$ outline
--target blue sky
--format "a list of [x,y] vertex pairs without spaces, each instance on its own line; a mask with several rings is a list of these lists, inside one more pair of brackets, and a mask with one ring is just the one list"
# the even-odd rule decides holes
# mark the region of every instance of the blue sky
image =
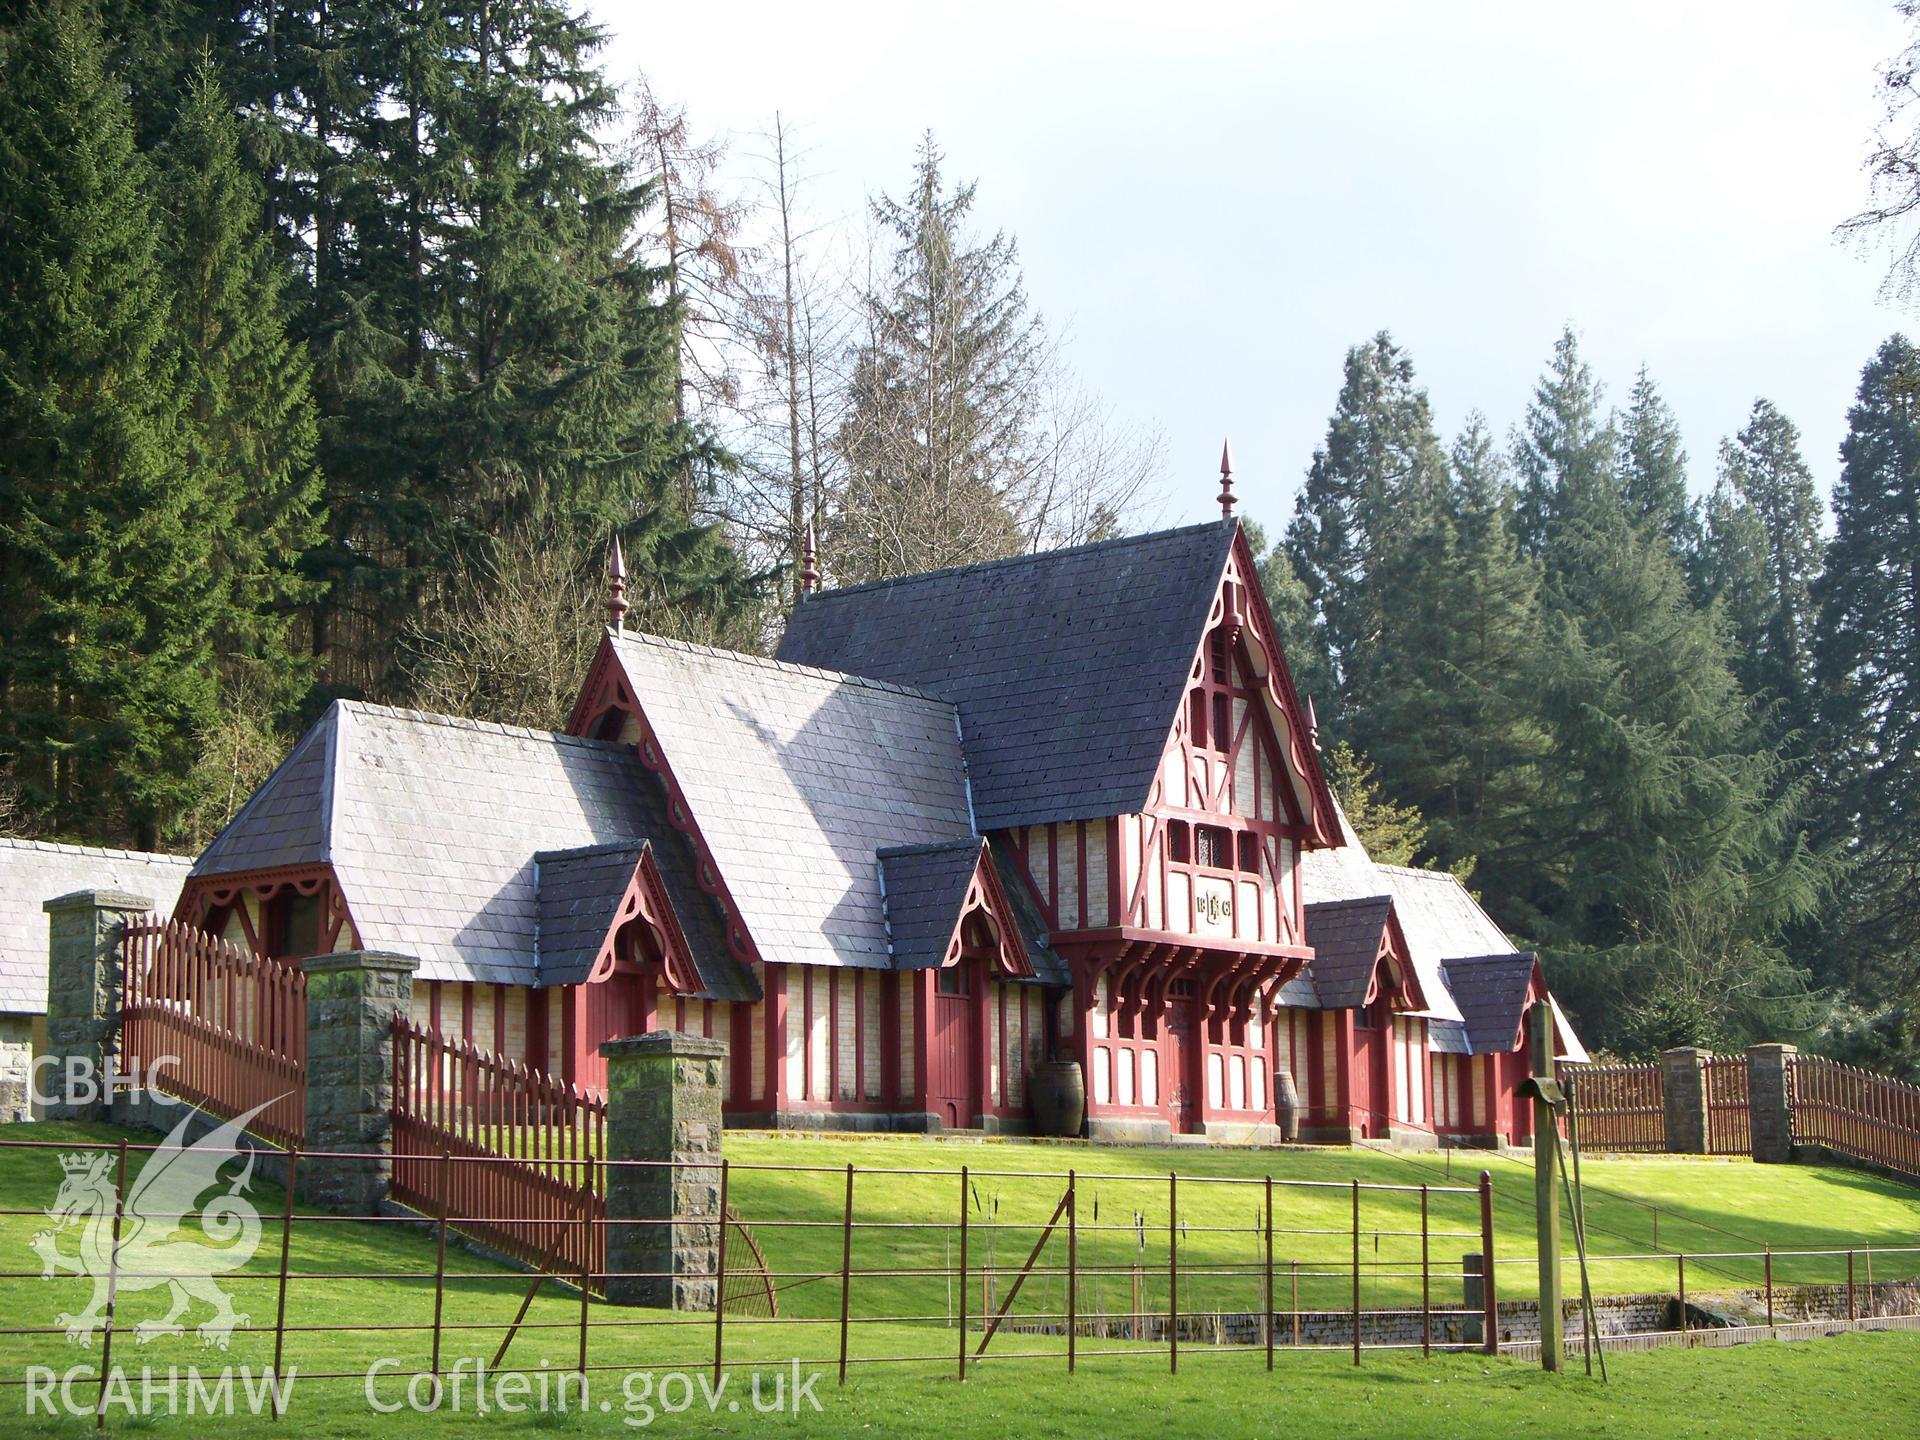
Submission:
[[621,81],[644,69],[660,93],[747,152],[776,108],[801,129],[815,217],[859,229],[867,192],[903,188],[919,132],[933,128],[956,176],[978,178],[981,219],[1018,236],[1032,300],[1069,339],[1079,375],[1127,415],[1161,424],[1169,438],[1170,487],[1158,519],[1173,524],[1210,515],[1220,437],[1231,434],[1245,513],[1281,524],[1330,412],[1345,348],[1384,326],[1410,351],[1446,435],[1475,407],[1503,434],[1518,418],[1561,324],[1572,321],[1615,400],[1644,361],[1680,416],[1696,491],[1711,485],[1716,446],[1764,393],[1800,424],[1814,473],[1829,487],[1857,374],[1879,341],[1915,316],[1879,294],[1885,258],[1841,246],[1831,231],[1865,196],[1861,162],[1879,111],[1874,68],[1903,43],[1890,3],[1747,4],[1166,6],[1024,3],[657,6],[598,0],[590,8],[614,35],[607,63]]

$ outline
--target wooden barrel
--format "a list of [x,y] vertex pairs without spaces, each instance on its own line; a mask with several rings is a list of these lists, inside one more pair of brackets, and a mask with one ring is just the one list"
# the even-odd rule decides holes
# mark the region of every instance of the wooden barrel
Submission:
[[1281,1069],[1275,1072],[1274,1085],[1276,1120],[1283,1140],[1290,1143],[1298,1140],[1300,1124],[1300,1101],[1294,1078],[1289,1070]]
[[1081,1133],[1085,1114],[1085,1092],[1083,1075],[1078,1060],[1052,1060],[1039,1063],[1030,1079],[1029,1088],[1036,1133],[1048,1136],[1076,1137]]

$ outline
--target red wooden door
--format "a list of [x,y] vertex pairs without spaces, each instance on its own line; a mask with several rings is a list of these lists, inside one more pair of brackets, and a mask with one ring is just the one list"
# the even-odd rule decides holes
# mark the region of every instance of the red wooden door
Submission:
[[1199,1082],[1197,1072],[1200,1047],[1195,1039],[1194,1001],[1188,997],[1168,1000],[1162,1056],[1173,1128],[1179,1133],[1196,1133],[1199,1129]]
[[979,1049],[975,1041],[971,966],[964,963],[937,970],[933,1011],[929,1033],[929,1108],[947,1128],[969,1128],[976,1123],[975,1058]]
[[1358,1125],[1366,1137],[1377,1137],[1385,1134],[1385,1065],[1386,1039],[1374,1023],[1376,1018],[1372,1011],[1356,1012],[1354,1054],[1349,1077],[1350,1103],[1354,1116],[1348,1123]]

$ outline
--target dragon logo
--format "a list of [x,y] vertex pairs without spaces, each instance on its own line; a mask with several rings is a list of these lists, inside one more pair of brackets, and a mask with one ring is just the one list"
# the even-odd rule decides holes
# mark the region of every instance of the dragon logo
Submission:
[[[69,1274],[92,1279],[92,1303],[78,1315],[62,1313],[58,1318],[69,1342],[87,1345],[102,1326],[111,1291],[128,1292],[168,1287],[173,1303],[166,1315],[134,1326],[138,1343],[185,1332],[180,1320],[196,1299],[215,1311],[196,1331],[206,1344],[227,1349],[234,1329],[248,1324],[214,1278],[245,1267],[258,1249],[261,1228],[258,1210],[244,1194],[251,1181],[255,1155],[244,1143],[243,1129],[265,1108],[265,1104],[225,1123],[191,1146],[184,1140],[189,1120],[183,1119],[148,1158],[125,1195],[117,1254],[113,1236],[116,1190],[114,1154],[98,1151],[60,1156],[64,1177],[53,1206],[45,1212],[54,1227],[37,1233],[30,1244],[43,1261],[42,1280]],[[220,1182],[220,1171],[233,1160],[245,1163],[223,1191],[199,1205],[202,1195]],[[78,1253],[70,1257],[59,1250],[60,1237],[78,1230]],[[187,1223],[198,1214],[199,1224],[191,1230]]]

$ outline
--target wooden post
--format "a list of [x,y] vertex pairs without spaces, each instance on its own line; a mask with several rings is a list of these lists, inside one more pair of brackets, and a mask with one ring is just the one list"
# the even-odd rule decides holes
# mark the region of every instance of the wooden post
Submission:
[[850,1162],[846,1167],[843,1225],[843,1252],[841,1278],[838,1379],[840,1385],[845,1386],[848,1360],[848,1336],[850,1311],[851,1233],[853,1207],[854,1167]]
[[442,1342],[447,1220],[450,1200],[450,1151],[443,1146],[438,1172],[435,1289],[434,1295],[431,1369],[437,1378],[439,1374]]
[[1069,1170],[1068,1234],[1068,1256],[1066,1286],[1067,1308],[1067,1350],[1069,1375],[1075,1372],[1077,1361],[1077,1180],[1075,1171]]
[[1686,1296],[1685,1265],[1684,1253],[1676,1253],[1678,1297],[1681,1330],[1686,1344],[1690,1347],[1690,1324]]
[[1299,1262],[1297,1258],[1290,1261],[1290,1299],[1292,1319],[1292,1343],[1297,1349],[1302,1343],[1302,1321],[1300,1309],[1299,1284]]
[[[1563,1361],[1564,1335],[1561,1277],[1561,1229],[1559,1203],[1559,1149],[1555,1106],[1537,1090],[1532,1102],[1535,1151],[1536,1208],[1542,1369],[1558,1372]],[[1532,1080],[1551,1087],[1555,1081],[1552,1010],[1545,1002],[1536,1002],[1527,1013]]]
[[724,1347],[724,1320],[727,1279],[727,1219],[729,1184],[729,1161],[723,1157],[720,1164],[719,1201],[719,1219],[720,1231],[717,1238],[716,1277],[716,1298],[714,1320],[714,1353],[713,1364],[714,1386],[717,1394],[721,1381]]
[[1422,1346],[1423,1356],[1431,1356],[1432,1324],[1430,1277],[1429,1197],[1427,1184],[1423,1183],[1420,1189],[1421,1212]]
[[289,1274],[290,1240],[293,1218],[299,1148],[295,1145],[287,1152],[278,1281],[273,1368],[274,1383],[273,1402],[273,1417],[276,1421],[282,1418],[281,1393],[279,1383],[282,1362]]
[[1355,1367],[1361,1364],[1361,1292],[1360,1269],[1360,1182],[1355,1178],[1351,1190],[1351,1250],[1352,1272],[1351,1296],[1352,1308],[1352,1356]]
[[1851,1322],[1857,1318],[1855,1283],[1855,1252],[1850,1249],[1847,1253],[1847,1318]]
[[1775,1326],[1774,1315],[1773,1286],[1771,1249],[1770,1242],[1765,1242],[1764,1261],[1764,1282],[1767,1323],[1770,1330]]
[[111,1357],[118,1284],[118,1262],[126,1194],[127,1141],[122,1139],[118,1146],[115,1199],[102,1334],[102,1354],[96,1410],[96,1429],[104,1428],[105,1391],[111,1368]]
[[593,1159],[590,1154],[586,1159],[583,1173],[570,1168],[568,1174],[584,1173],[585,1181],[580,1190],[581,1252],[579,1271],[580,1305],[579,1316],[577,1368],[584,1385],[587,1369],[590,1288],[594,1242],[592,1198]]
[[1272,1177],[1269,1173],[1265,1179],[1264,1294],[1266,1368],[1271,1372],[1274,1362],[1274,1280],[1273,1257],[1273,1198]]
[[1497,1356],[1499,1352],[1498,1314],[1495,1275],[1492,1185],[1490,1172],[1483,1170],[1479,1178],[1483,1277],[1482,1292],[1483,1318],[1483,1347],[1486,1354]]
[[964,1381],[966,1377],[968,1292],[968,1204],[969,1192],[968,1167],[963,1165],[960,1170],[959,1278],[959,1310],[958,1379]]
[[1170,1289],[1169,1312],[1169,1339],[1170,1373],[1178,1373],[1178,1322],[1179,1314],[1178,1289],[1177,1174],[1169,1173],[1169,1271]]

